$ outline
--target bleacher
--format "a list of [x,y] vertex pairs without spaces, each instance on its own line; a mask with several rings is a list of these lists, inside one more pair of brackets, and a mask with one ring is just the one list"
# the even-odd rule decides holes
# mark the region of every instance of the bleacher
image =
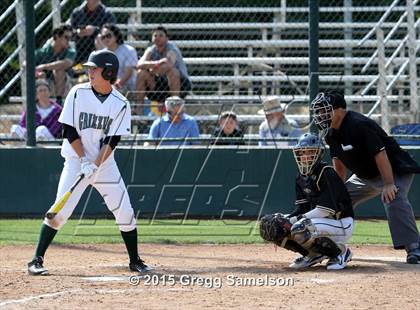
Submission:
[[[220,102],[257,104],[265,94],[280,94],[286,102],[298,98],[304,107],[307,103],[309,50],[308,29],[308,9],[306,0],[299,8],[299,2],[278,1],[278,6],[248,6],[228,7],[214,3],[207,7],[186,6],[160,7],[150,1],[137,1],[138,7],[109,7],[118,19],[118,25],[126,34],[126,43],[133,45],[138,50],[139,58],[150,43],[150,30],[161,24],[168,29],[170,38],[181,50],[186,61],[193,85],[192,94],[187,97],[187,103],[201,103],[203,116],[200,121],[213,120],[221,105],[212,105]],[[346,8],[340,0],[320,7],[319,40],[320,88],[340,88],[346,91],[348,103],[364,113],[379,99],[375,84],[365,96],[361,96],[361,91],[378,75],[377,60],[363,73],[362,69],[377,48],[377,40],[373,37],[360,46],[360,41],[374,26],[388,8],[386,1],[358,2],[352,6]],[[410,100],[405,90],[409,88],[409,78],[406,73],[398,77],[398,91],[391,92],[387,98],[389,102],[405,104]],[[403,30],[406,25],[405,20],[387,43],[388,51],[396,50],[407,32]],[[398,4],[382,27],[387,31],[393,28],[406,7]],[[387,81],[394,80],[400,66],[408,58],[396,57],[388,70]],[[15,120],[18,115],[1,115],[0,120]],[[139,116],[134,119],[143,121],[152,119]],[[14,96],[14,100],[19,102],[19,96]],[[257,109],[250,109],[251,116]],[[416,5],[416,13],[420,10]]]
[[[307,86],[309,45],[307,16],[308,10],[307,6],[295,7],[290,1],[282,8],[279,1],[279,7],[159,7],[151,6],[110,8],[117,16],[128,15],[128,24],[118,24],[122,29],[126,29],[128,34],[128,42],[141,51],[149,44],[150,30],[160,24],[164,25],[169,31],[172,42],[176,43],[181,49],[188,65],[191,77],[194,82],[194,91],[214,95],[219,94],[244,95],[255,93],[259,88],[265,93],[281,92],[283,94],[296,94],[296,88],[306,90]],[[360,40],[376,23],[388,7],[380,5],[380,2],[366,3],[361,6],[346,7],[340,2],[329,7],[320,7],[320,58],[321,86],[334,84],[344,89],[344,79],[337,80],[337,76],[344,76],[348,86],[350,82],[353,94],[366,85],[367,76],[379,73],[374,67],[367,72],[361,73],[362,68],[377,47],[377,39],[368,40],[362,47],[358,46]],[[401,33],[388,42],[389,48],[396,48],[400,43]],[[395,26],[394,22],[383,23],[384,28],[389,29]],[[352,14],[352,21],[344,22],[346,14]],[[404,11],[405,7],[394,7],[396,13]],[[401,65],[402,59],[396,59],[395,66]],[[207,16],[214,16],[214,22]],[[197,22],[201,18],[204,22]],[[333,22],[324,22],[329,19]]]

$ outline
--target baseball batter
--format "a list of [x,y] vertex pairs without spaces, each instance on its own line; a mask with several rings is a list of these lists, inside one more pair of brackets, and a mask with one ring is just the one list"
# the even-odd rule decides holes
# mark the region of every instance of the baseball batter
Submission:
[[124,182],[114,159],[114,150],[122,135],[130,134],[131,113],[129,104],[125,97],[111,86],[116,80],[119,64],[116,55],[109,51],[103,50],[90,53],[88,62],[83,65],[88,67],[89,83],[74,86],[69,93],[65,101],[59,120],[63,125],[64,131],[64,138],[61,153],[65,160],[58,187],[56,201],[70,188],[81,173],[85,176],[75,189],[61,211],[52,220],[45,218],[42,226],[38,243],[33,260],[28,265],[28,273],[32,275],[44,275],[48,273],[47,269],[43,266],[45,252],[58,231],[66,222],[71,215],[87,186],[91,185],[101,194],[108,208],[114,215],[127,249],[130,259],[129,270],[143,272],[151,270],[139,257],[137,246],[137,237],[136,220]]

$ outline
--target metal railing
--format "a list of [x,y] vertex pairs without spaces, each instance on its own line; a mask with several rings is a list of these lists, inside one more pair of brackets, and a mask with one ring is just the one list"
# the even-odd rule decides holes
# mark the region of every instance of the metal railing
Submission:
[[[110,8],[111,12],[116,13],[128,13],[126,14],[135,13],[139,14],[146,13],[220,13],[234,13],[232,14],[241,13],[285,13],[283,12],[292,13],[309,13],[309,7],[290,7],[292,6],[276,7],[204,7],[151,7],[139,6],[137,7],[114,7]],[[319,10],[322,13],[342,13],[343,11],[356,12],[381,12],[389,10],[389,6],[379,6],[368,6],[335,7],[320,7]],[[399,6],[393,5],[392,9],[395,11],[400,11],[404,12],[407,8],[404,6]],[[393,1],[398,3],[398,0]]]
[[[60,13],[60,9],[67,4],[70,0],[64,0],[59,3],[58,8],[57,5],[56,0],[50,0],[52,4],[53,9],[49,15],[43,19],[41,23],[35,28],[35,34],[39,33],[52,19],[53,21],[55,15]],[[24,44],[24,39],[18,41],[18,46],[0,66],[0,75],[4,70],[17,56],[23,52]],[[23,0],[15,0],[11,6],[0,16],[0,23],[11,14],[15,11],[18,17],[20,13],[23,17],[22,6]],[[5,94],[24,74],[24,63],[20,62],[20,66],[21,68],[9,81],[0,91],[0,98],[2,98]],[[0,47],[9,42],[11,37],[16,34],[20,27],[24,24],[25,20],[24,18],[20,19],[16,19],[16,23],[8,33],[1,39],[0,43]],[[39,0],[34,6],[35,10],[39,8],[46,0]],[[24,93],[25,83],[23,83],[22,88],[22,94]]]
[[[384,38],[383,24],[387,18],[395,8],[399,1],[395,0],[376,24],[365,36],[359,43],[361,47],[375,32],[378,43],[378,47],[361,70],[363,74],[375,61],[378,65],[378,73],[366,86],[361,93],[363,95],[367,94],[374,84],[378,83],[377,92],[379,98],[367,114],[369,117],[380,106],[382,115],[381,124],[384,129],[389,132],[390,128],[389,119],[392,113],[388,105],[387,96],[409,67],[410,97],[410,118],[411,122],[418,122],[418,111],[419,105],[417,92],[418,88],[417,65],[415,56],[419,50],[420,46],[416,41],[415,31],[420,24],[420,18],[414,23],[414,8],[419,0],[406,0],[406,9],[392,28]],[[388,59],[386,57],[386,47],[401,26],[406,18],[407,33],[401,41],[399,45]],[[392,65],[394,65],[398,55],[402,56],[406,59],[399,64],[399,68],[393,79],[387,84],[386,76]],[[405,54],[406,49],[408,50],[408,58]]]

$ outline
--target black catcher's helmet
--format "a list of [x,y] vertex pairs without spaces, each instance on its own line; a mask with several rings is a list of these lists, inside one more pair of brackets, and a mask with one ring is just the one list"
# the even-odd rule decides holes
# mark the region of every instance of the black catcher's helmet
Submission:
[[318,135],[314,133],[305,133],[299,138],[298,143],[293,147],[293,152],[299,171],[303,175],[307,175],[311,174],[313,170],[316,165],[323,157],[325,151],[325,147]]

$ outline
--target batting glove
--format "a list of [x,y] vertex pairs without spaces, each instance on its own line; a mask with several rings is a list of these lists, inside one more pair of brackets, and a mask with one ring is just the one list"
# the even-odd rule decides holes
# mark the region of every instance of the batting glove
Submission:
[[89,161],[86,157],[82,157],[81,160],[81,169],[80,173],[84,175],[86,177],[84,178],[89,178],[97,171],[98,167],[93,163]]

